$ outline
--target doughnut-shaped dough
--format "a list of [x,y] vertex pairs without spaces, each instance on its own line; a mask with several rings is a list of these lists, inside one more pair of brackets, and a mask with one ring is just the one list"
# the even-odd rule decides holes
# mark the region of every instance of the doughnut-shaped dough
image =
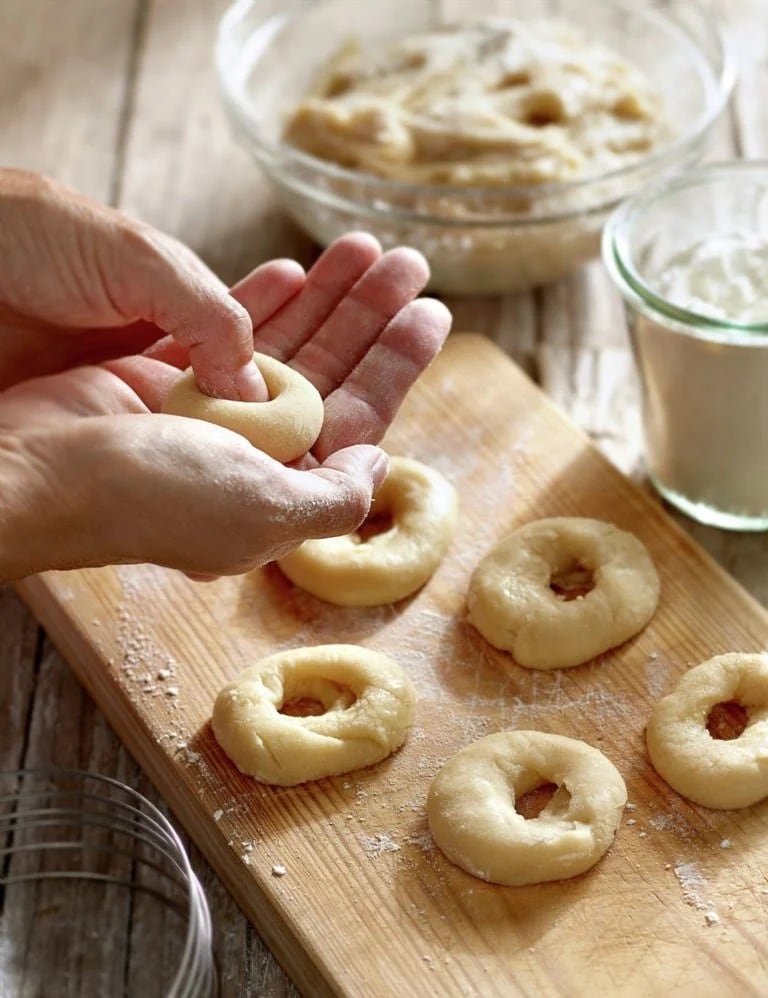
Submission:
[[[218,742],[237,767],[244,773],[264,783],[289,786],[347,772],[380,762],[403,744],[414,717],[415,693],[410,678],[396,662],[384,655],[358,646],[341,644],[292,649],[268,657],[243,672],[219,692],[213,708],[212,727]],[[319,701],[325,712],[315,716],[295,716],[280,712],[284,705],[300,699]]]
[[[673,691],[655,704],[646,731],[647,747],[652,764],[662,778],[678,793],[696,803],[716,810],[748,807],[768,796],[768,654],[729,653],[714,657],[684,673]],[[736,701],[744,707],[748,716],[747,726],[737,738],[727,740],[713,738],[707,728],[708,716],[716,704]]]
[[402,457],[392,457],[389,474],[377,493],[371,508],[371,515],[390,514],[394,523],[390,529],[363,542],[357,532],[339,537],[309,540],[277,562],[280,568],[293,583],[315,596],[336,605],[366,607],[389,604],[409,596],[426,583],[441,562],[452,540],[457,520],[457,501],[455,489],[441,474],[418,461]]
[[282,463],[294,460],[304,455],[316,441],[322,427],[324,415],[323,401],[315,387],[297,371],[267,355],[255,353],[254,360],[264,379],[271,399],[265,402],[251,403],[209,397],[199,390],[191,367],[171,387],[162,405],[162,412],[204,420],[223,426],[247,438],[255,447]]
[[[578,665],[631,638],[645,626],[657,607],[660,589],[658,576],[646,549],[635,536],[605,522],[596,519],[563,517],[536,520],[507,535],[479,564],[471,579],[468,596],[468,619],[494,647],[511,652],[517,664],[534,669],[565,668]],[[551,586],[553,577],[577,569],[592,573],[593,588],[585,595],[569,600],[560,599]]]
[[[435,777],[428,793],[427,816],[432,838],[448,859],[475,877],[502,885],[526,885],[576,876],[592,867],[606,852],[614,838],[627,797],[626,786],[617,769],[599,750],[575,739],[536,731],[515,730],[488,735],[452,756]],[[543,784],[556,783],[558,790],[536,818],[526,819],[515,810],[515,799]]]

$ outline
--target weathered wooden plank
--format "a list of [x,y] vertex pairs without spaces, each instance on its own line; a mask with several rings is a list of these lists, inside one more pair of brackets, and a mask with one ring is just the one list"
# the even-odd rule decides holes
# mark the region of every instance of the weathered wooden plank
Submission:
[[34,693],[38,660],[38,647],[42,639],[41,633],[35,621],[10,587],[0,587],[0,770],[14,770],[21,766],[28,735],[27,728]]
[[127,144],[120,206],[189,243],[223,279],[231,283],[261,261],[277,256],[292,256],[307,264],[317,251],[274,203],[256,166],[232,138],[223,110],[214,73],[212,51],[217,20],[227,5],[226,0],[177,0],[172,4],[155,1],[150,4],[146,30],[146,39],[135,96],[134,114]]
[[7,166],[17,166],[42,171],[104,201],[109,199],[117,162],[118,137],[126,98],[127,71],[131,57],[136,14],[141,0],[69,0],[65,5],[42,0],[4,0],[0,9],[0,162]]

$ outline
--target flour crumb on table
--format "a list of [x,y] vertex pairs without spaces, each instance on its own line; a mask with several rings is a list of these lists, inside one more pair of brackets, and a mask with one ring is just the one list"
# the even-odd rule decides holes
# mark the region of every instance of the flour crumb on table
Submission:
[[436,848],[434,841],[428,829],[420,833],[416,833],[408,836],[405,840],[407,844],[415,846],[425,852],[431,851]]
[[707,911],[705,914],[705,920],[708,925],[713,925],[718,924],[720,920],[718,914],[714,911]]
[[711,904],[703,897],[703,891],[708,884],[696,862],[674,864],[674,872],[680,884],[685,902],[695,908],[700,910],[711,909]]
[[720,843],[720,849],[729,849],[732,847],[732,843],[730,839],[724,838]]
[[383,853],[400,851],[400,846],[384,833],[377,833],[373,835],[358,835],[358,839],[366,852],[374,855]]
[[276,864],[272,866],[271,872],[274,877],[281,877],[285,876],[287,872],[287,868],[280,864]]
[[212,818],[214,822],[219,822],[222,817],[224,813],[222,809],[218,809],[213,812]]

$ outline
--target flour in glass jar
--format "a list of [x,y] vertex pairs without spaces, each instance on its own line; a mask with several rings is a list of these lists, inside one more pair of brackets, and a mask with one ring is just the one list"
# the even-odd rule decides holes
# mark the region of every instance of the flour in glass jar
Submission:
[[675,254],[656,277],[655,291],[671,305],[722,324],[712,331],[705,325],[680,329],[644,315],[635,315],[632,325],[633,343],[644,385],[644,417],[649,470],[664,491],[684,498],[691,504],[768,524],[768,236],[739,231],[708,237]]

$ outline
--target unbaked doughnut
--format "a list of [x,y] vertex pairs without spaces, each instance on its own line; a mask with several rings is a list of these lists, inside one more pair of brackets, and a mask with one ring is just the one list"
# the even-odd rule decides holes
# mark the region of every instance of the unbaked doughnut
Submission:
[[[431,782],[427,805],[428,823],[433,839],[448,859],[475,877],[502,885],[525,885],[571,877],[586,871],[605,854],[614,838],[627,797],[625,783],[614,765],[597,749],[581,741],[554,734],[517,729],[486,736],[451,757]],[[558,790],[536,818],[526,819],[515,810],[516,798],[546,783],[557,784]]]
[[[644,545],[633,535],[598,519],[561,517],[535,520],[510,533],[480,562],[471,579],[468,596],[468,619],[493,646],[510,652],[519,665],[536,669],[565,668],[578,665],[629,639],[645,626],[657,607],[660,588],[659,578]],[[560,598],[553,588],[556,578],[581,573],[591,578],[593,589],[570,600]]]
[[297,371],[267,355],[255,352],[254,360],[264,379],[271,399],[266,402],[250,403],[210,397],[200,391],[191,367],[172,386],[162,405],[162,412],[205,420],[225,427],[247,438],[254,446],[283,463],[294,460],[304,455],[316,441],[322,427],[324,415],[323,401],[315,387]]
[[[714,657],[684,673],[673,691],[655,704],[646,731],[647,747],[652,764],[662,778],[677,792],[694,802],[713,809],[727,809],[748,807],[768,796],[768,654],[729,653]],[[727,740],[713,738],[706,727],[709,716],[716,704],[738,702],[747,711],[747,725],[738,737]]]
[[[415,693],[410,678],[394,660],[382,654],[354,645],[337,644],[293,649],[269,656],[246,670],[220,691],[213,706],[212,727],[219,745],[242,772],[264,783],[289,786],[355,770],[381,761],[403,744],[414,717]],[[313,701],[323,713],[296,717],[288,711],[298,701]]]
[[358,532],[338,537],[309,540],[277,562],[291,582],[318,598],[341,606],[375,606],[388,604],[409,596],[426,583],[443,559],[454,534],[457,516],[456,490],[440,473],[417,461],[402,457],[392,457],[389,474],[377,493],[371,508],[371,516],[390,514],[393,522],[391,528],[363,542]]

